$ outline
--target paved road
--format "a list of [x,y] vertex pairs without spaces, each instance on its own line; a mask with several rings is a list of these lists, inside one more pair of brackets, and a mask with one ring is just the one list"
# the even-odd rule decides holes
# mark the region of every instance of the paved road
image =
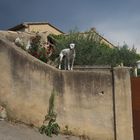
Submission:
[[79,138],[77,137],[60,135],[56,136],[52,136],[52,138],[48,137],[45,135],[40,134],[37,129],[34,129],[22,124],[16,124],[8,122],[2,121],[0,121],[0,140],[79,140]]

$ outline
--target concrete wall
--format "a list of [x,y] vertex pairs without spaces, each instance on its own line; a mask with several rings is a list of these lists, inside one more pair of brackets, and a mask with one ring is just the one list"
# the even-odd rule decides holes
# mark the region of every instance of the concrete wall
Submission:
[[48,110],[49,98],[54,88],[57,94],[55,103],[55,107],[57,114],[57,121],[61,126],[62,130],[67,125],[72,132],[77,135],[87,135],[91,138],[95,140],[133,140],[132,124],[131,103],[131,98],[129,74],[128,69],[116,68],[112,71],[111,69],[96,69],[92,71],[61,71],[54,68],[41,62],[19,48],[7,41],[0,40],[0,104],[4,105],[8,111],[9,118],[24,122],[28,124],[33,124],[37,126],[41,125]]
[[116,68],[115,67],[114,72],[114,105],[115,103],[114,108],[115,106],[114,110],[116,129],[116,140],[122,140],[127,139],[132,140],[133,138],[133,130],[132,107],[131,89],[130,76],[129,69],[127,68]]

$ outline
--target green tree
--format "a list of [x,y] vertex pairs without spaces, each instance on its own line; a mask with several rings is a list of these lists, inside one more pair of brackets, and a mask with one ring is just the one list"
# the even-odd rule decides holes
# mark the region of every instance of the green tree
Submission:
[[122,63],[126,66],[132,67],[136,66],[136,61],[140,59],[140,55],[136,53],[136,49],[133,47],[134,48],[129,48],[127,44],[125,44],[121,47],[114,47],[113,49],[108,46],[108,45],[101,43],[101,39],[99,35],[94,32],[90,31],[92,32],[81,33],[72,31],[67,35],[61,35],[57,36],[51,35],[50,37],[54,40],[56,48],[55,54],[52,59],[54,60],[58,57],[61,50],[68,47],[70,43],[75,43],[76,45],[76,56],[75,65],[105,65],[116,66]]

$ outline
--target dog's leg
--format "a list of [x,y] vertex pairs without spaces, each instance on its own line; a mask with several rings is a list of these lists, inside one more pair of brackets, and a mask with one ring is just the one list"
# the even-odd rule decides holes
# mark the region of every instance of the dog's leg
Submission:
[[74,55],[71,62],[71,70],[73,70],[73,66],[75,58],[75,55]]
[[59,69],[61,69],[62,62],[63,56],[63,54],[61,52],[59,56],[60,58],[59,62],[60,60],[59,65]]
[[70,58],[67,58],[67,65],[69,71],[70,69]]
[[67,60],[65,56],[64,59],[64,69],[67,70]]

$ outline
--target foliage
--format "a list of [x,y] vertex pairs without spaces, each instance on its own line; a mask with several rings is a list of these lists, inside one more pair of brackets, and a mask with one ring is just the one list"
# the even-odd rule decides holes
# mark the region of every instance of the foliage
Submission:
[[55,96],[55,92],[53,91],[50,97],[49,102],[49,108],[48,113],[45,117],[44,123],[45,122],[47,121],[49,123],[47,125],[43,124],[39,129],[39,131],[41,134],[45,133],[46,135],[51,137],[52,135],[53,134],[58,135],[60,130],[60,126],[56,122],[57,113],[54,112],[54,106]]
[[62,49],[67,48],[70,43],[75,43],[76,45],[76,56],[75,65],[107,65],[116,66],[121,64],[119,63],[123,63],[125,67],[126,66],[132,67],[136,66],[136,61],[140,59],[140,54],[139,56],[136,52],[136,49],[133,47],[132,49],[127,46],[127,44],[125,44],[121,47],[114,47],[113,49],[108,46],[107,44],[101,43],[101,39],[99,35],[92,31],[84,33],[74,32],[75,31],[71,32],[67,35],[58,35],[60,36],[50,35],[50,36],[55,42],[56,49],[55,52],[55,56],[54,54],[52,58],[53,62],[57,57],[58,59],[59,54]]
[[47,136],[51,137],[52,135],[53,134],[58,135],[59,133],[60,128],[58,124],[54,122],[56,121],[52,119],[51,119],[48,124],[46,127],[46,125],[42,125],[40,129],[39,130],[39,131],[42,135],[44,132]]
[[29,52],[34,56],[38,58],[39,57],[38,54],[38,49],[41,48],[41,35],[40,37],[37,33],[36,36],[32,38],[31,43],[31,47],[29,48]]
[[136,53],[136,49],[133,47],[130,49],[127,44],[124,44],[123,47],[122,46],[119,50],[120,57],[120,61],[122,61],[125,66],[133,67],[136,66],[136,62],[140,59],[140,55]]
[[30,54],[44,62],[47,62],[48,60],[48,56],[49,58],[47,51],[43,46],[43,42],[41,42],[41,36],[39,34],[35,34],[37,35],[31,39],[31,47],[29,48],[29,52]]
[[53,93],[52,91],[50,98],[49,99],[49,108],[48,113],[45,117],[45,120],[49,120],[51,118],[56,118],[57,114],[54,112],[54,107],[55,95],[55,91],[53,89]]
[[140,76],[140,69],[138,69],[137,72],[138,76]]

